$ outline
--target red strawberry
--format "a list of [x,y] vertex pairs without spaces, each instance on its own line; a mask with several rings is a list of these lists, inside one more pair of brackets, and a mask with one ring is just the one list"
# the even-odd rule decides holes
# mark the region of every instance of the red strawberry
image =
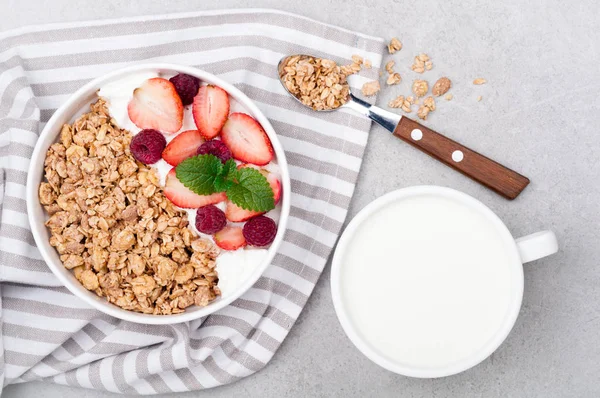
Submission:
[[226,206],[225,215],[228,220],[232,222],[241,222],[246,221],[256,216],[265,213],[263,212],[254,211],[250,210],[246,210],[238,206],[232,202],[228,200]]
[[178,135],[171,141],[168,144],[162,153],[162,158],[168,163],[173,166],[177,166],[182,161],[187,158],[196,154],[197,148],[205,142],[198,130],[189,130],[183,132]]
[[219,87],[210,85],[200,87],[197,94],[194,98],[192,107],[192,111],[195,123],[198,129],[205,139],[210,140],[217,136],[223,127],[229,114],[230,107],[228,93]]
[[132,122],[138,127],[142,129],[154,129],[168,133],[174,133],[181,129],[183,120],[183,106],[180,98],[173,84],[165,79],[156,77],[149,79],[143,83],[141,87],[135,89],[133,93],[133,97],[128,105],[128,115]]
[[273,191],[275,204],[279,203],[281,196],[281,184],[275,175],[266,170],[259,167],[255,165],[249,164],[240,164],[237,168],[238,170],[242,168],[248,167],[253,168],[257,170],[267,178],[267,180]]
[[221,248],[225,250],[236,250],[242,247],[246,246],[246,240],[243,234],[243,231],[241,227],[227,226],[221,230],[214,235],[214,240],[217,245]]
[[177,178],[175,168],[172,168],[167,175],[164,191],[165,196],[175,205],[182,208],[197,208],[212,204],[215,204],[226,200],[226,194],[223,192],[217,193],[210,195],[198,195],[183,185]]
[[274,200],[275,204],[278,204],[281,198],[281,184],[279,180],[274,174],[269,173],[267,176],[267,180],[269,183],[273,191],[274,195]]
[[222,140],[230,149],[234,158],[241,161],[259,165],[266,165],[273,159],[274,153],[271,143],[266,133],[257,121],[248,115],[243,113],[232,113],[223,127],[221,132]]

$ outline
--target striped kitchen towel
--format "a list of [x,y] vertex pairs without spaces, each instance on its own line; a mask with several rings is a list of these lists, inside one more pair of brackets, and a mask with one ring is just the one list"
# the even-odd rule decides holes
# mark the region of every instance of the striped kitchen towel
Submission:
[[[270,10],[235,10],[101,21],[91,21],[24,28],[0,33],[0,265],[2,355],[0,359],[2,385],[37,380],[123,393],[151,394],[202,389],[229,383],[259,371],[270,360],[299,315],[317,281],[340,232],[354,191],[371,122],[344,110],[327,113],[313,113],[288,96],[278,82],[276,64],[282,56],[294,53],[308,53],[348,63],[354,53],[372,60],[373,68],[351,78],[353,88],[378,77],[384,45],[382,40],[287,13]],[[26,213],[25,192],[27,166],[40,131],[51,115],[75,90],[93,78],[128,64],[155,61],[190,65],[207,70],[236,85],[252,99],[269,118],[284,147],[290,167],[292,186],[291,213],[284,241],[271,266],[248,293],[218,313],[193,322],[169,326],[147,326],[120,321],[93,310],[60,285],[41,258],[29,229]]]

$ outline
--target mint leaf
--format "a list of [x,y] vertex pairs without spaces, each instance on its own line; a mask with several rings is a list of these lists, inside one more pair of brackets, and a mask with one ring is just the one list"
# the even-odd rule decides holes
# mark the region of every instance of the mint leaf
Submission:
[[237,175],[237,165],[233,159],[229,159],[224,165],[222,171],[219,176],[217,176],[214,182],[214,185],[216,192],[223,192],[228,190],[232,185]]
[[225,192],[232,186],[233,182],[229,180],[227,180],[222,176],[217,176],[214,182],[214,186],[215,192]]
[[237,171],[236,181],[234,181],[227,191],[228,198],[235,204],[243,209],[257,211],[269,211],[275,207],[274,200],[274,194],[265,176],[261,174],[258,170],[251,168],[243,168]]
[[176,168],[176,174],[177,178],[183,185],[197,194],[202,195],[209,195],[215,193],[215,180],[222,172],[224,167],[220,160],[215,156],[210,154],[199,155],[185,159]]
[[232,159],[229,159],[224,165],[222,175],[226,178],[230,179],[231,180],[236,177],[235,176],[237,171],[237,166],[236,162]]

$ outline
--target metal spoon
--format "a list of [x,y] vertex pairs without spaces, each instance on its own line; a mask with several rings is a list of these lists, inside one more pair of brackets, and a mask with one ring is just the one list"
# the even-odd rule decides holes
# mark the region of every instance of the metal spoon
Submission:
[[[340,107],[348,108],[371,119],[404,141],[503,196],[511,200],[517,197],[530,182],[528,178],[428,128],[413,120],[370,104],[356,97],[350,92],[348,101]],[[302,103],[297,97],[290,93],[283,80],[285,73],[284,68],[289,58],[299,56],[307,56],[298,54],[284,57],[278,62],[278,72],[281,84],[291,96],[303,105],[312,108]],[[327,112],[339,109],[318,110],[320,112]]]

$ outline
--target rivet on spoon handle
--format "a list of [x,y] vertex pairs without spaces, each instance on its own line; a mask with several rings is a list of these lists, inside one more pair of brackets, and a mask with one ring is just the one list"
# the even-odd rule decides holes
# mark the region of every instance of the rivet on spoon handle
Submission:
[[478,153],[406,117],[402,117],[394,131],[394,135],[447,165],[507,198],[512,200],[518,196],[530,182],[528,178]]

